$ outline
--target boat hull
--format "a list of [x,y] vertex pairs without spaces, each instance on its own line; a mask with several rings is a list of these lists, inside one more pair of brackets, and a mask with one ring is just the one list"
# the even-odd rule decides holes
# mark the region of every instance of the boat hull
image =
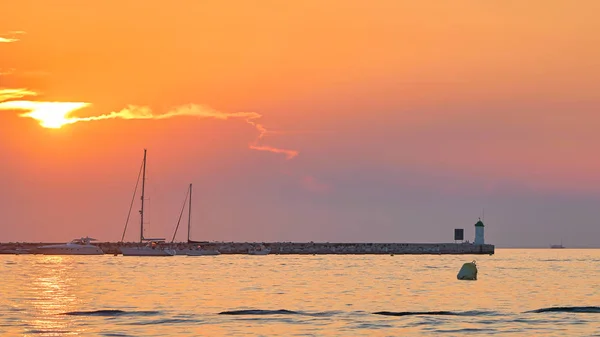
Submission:
[[124,257],[125,256],[176,256],[176,251],[172,249],[160,248],[136,247],[121,247],[120,249]]
[[35,250],[33,254],[52,255],[104,255],[104,253],[99,247],[94,246],[90,247],[41,247]]

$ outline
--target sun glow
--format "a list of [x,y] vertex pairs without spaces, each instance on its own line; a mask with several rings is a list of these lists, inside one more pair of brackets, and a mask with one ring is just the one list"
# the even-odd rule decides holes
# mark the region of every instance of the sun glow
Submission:
[[22,117],[28,117],[37,120],[42,127],[57,129],[65,125],[72,124],[78,121],[78,118],[69,117],[69,114],[76,110],[78,110],[90,105],[90,103],[80,102],[46,102],[24,101],[8,101],[0,103],[0,110],[26,110],[27,112],[19,115]]

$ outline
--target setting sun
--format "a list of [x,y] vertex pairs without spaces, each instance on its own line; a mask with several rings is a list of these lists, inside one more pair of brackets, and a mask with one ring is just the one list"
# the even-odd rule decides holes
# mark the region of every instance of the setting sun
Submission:
[[0,110],[26,110],[27,112],[20,115],[22,117],[28,117],[39,121],[40,125],[46,128],[59,128],[65,125],[74,123],[78,121],[78,119],[69,117],[69,114],[76,110],[83,108],[89,105],[89,103],[81,102],[45,102],[23,101],[10,101],[0,103]]

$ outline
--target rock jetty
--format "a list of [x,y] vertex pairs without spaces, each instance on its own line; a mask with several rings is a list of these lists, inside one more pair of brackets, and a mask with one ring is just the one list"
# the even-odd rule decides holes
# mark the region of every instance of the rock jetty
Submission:
[[[472,243],[350,243],[284,242],[205,242],[201,244],[203,249],[217,250],[222,254],[247,254],[248,251],[261,245],[270,250],[270,254],[279,254],[283,255],[292,254],[303,255],[320,254],[388,254],[401,255],[405,254],[456,255],[466,254],[475,255],[490,255],[495,253],[495,246],[488,244],[477,245]],[[0,253],[11,254],[18,252],[24,253],[39,246],[57,243],[0,243]],[[101,242],[94,244],[99,246],[106,254],[120,254],[120,247],[132,247],[144,245],[139,243]],[[188,249],[197,246],[197,244],[179,243],[165,243],[161,245],[180,250]]]

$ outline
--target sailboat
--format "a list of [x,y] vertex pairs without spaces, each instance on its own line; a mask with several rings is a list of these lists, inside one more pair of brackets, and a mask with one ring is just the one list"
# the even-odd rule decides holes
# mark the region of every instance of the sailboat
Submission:
[[[140,243],[146,242],[146,245],[133,247],[120,247],[123,256],[172,256],[176,255],[175,250],[161,246],[161,243],[165,243],[165,239],[150,239],[144,237],[144,213],[145,183],[147,155],[147,150],[144,148],[144,154],[141,173],[142,173],[141,201],[140,218]],[[127,226],[126,222],[125,230],[121,242],[123,240]],[[135,190],[134,192],[134,199],[135,197]],[[139,175],[138,177],[138,183],[139,181]],[[137,184],[136,189],[137,191]]]
[[[198,241],[194,241],[190,239],[191,226],[191,222],[192,196],[192,184],[190,184],[188,191],[188,213],[187,236],[187,244],[197,244],[198,246],[194,249],[186,249],[178,251],[178,254],[182,255],[193,256],[213,256],[220,255],[220,252],[217,250],[204,249],[199,245],[205,242]],[[173,238],[172,242],[173,242],[177,231],[178,225],[177,226]],[[182,212],[183,214],[183,207]],[[181,213],[180,218],[181,220]]]

